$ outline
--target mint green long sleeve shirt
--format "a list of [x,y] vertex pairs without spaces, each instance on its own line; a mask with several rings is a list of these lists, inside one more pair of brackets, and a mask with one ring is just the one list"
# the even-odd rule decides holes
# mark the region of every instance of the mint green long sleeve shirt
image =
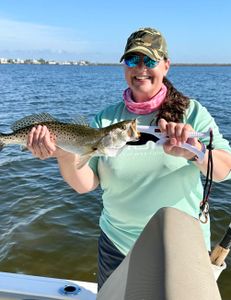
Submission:
[[[137,146],[126,146],[120,154],[116,157],[96,157],[92,158],[89,164],[93,171],[98,175],[103,193],[102,197],[103,203],[103,209],[100,218],[100,227],[119,250],[125,255],[127,254],[150,219],[161,207],[173,207],[185,212],[193,217],[198,218],[200,210],[199,209],[200,203],[203,197],[203,188],[199,169],[192,163],[181,157],[176,157],[166,154],[161,146],[157,146],[154,142],[150,141],[146,144]],[[222,137],[214,120],[206,109],[200,103],[195,100],[190,100],[190,106],[185,115],[184,122],[192,125],[195,131],[206,132],[209,128],[213,129],[214,138],[213,145],[215,149],[221,149],[231,153],[231,149],[227,140]],[[132,113],[127,110],[123,102],[120,102],[105,109],[96,116],[93,122],[92,126],[99,128],[108,126],[119,121],[138,118],[139,125],[149,125],[153,118],[155,123],[156,112],[146,115],[137,115]],[[201,225],[208,250],[210,250],[210,222]],[[209,138],[204,138],[200,140],[207,145],[209,142]],[[231,174],[229,174],[226,179],[231,179]]]

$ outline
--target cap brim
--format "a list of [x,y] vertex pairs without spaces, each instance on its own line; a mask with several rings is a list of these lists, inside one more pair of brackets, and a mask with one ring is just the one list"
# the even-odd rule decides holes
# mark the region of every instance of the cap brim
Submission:
[[124,53],[120,60],[121,63],[122,61],[126,55],[132,53],[136,52],[141,53],[148,56],[152,59],[158,61],[162,59],[162,57],[158,54],[157,50],[153,49],[153,51],[150,51],[148,48],[139,46],[137,47],[133,47],[133,48],[129,50]]

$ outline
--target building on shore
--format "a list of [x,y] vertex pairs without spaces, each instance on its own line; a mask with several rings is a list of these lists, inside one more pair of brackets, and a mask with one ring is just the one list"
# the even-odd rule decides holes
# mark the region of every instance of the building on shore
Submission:
[[92,64],[88,61],[83,60],[77,61],[63,61],[61,62],[53,60],[45,60],[41,58],[39,59],[22,59],[16,58],[18,59],[6,58],[0,58],[0,64],[33,64],[37,65],[41,64],[54,65],[74,65],[85,66],[90,65]]

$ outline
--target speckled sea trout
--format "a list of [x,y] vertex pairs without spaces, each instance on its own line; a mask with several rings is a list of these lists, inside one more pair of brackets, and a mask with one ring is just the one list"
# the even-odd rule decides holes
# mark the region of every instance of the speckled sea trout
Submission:
[[46,112],[41,114],[36,114],[22,118],[14,123],[11,127],[13,133],[0,133],[0,151],[4,147],[11,144],[18,144],[24,147],[26,147],[28,135],[32,128],[39,125],[45,125],[51,133],[51,137],[55,140],[56,146],[66,151],[80,154],[80,159],[77,168],[80,168],[87,163],[90,158],[94,156],[115,156],[123,149],[127,142],[138,140],[140,134],[137,130],[137,124],[136,120],[127,120],[99,129],[93,128],[85,124],[71,123],[67,123],[61,122]]

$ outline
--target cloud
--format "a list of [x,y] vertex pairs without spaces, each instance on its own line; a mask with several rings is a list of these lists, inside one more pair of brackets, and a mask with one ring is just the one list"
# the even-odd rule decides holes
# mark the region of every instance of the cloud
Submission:
[[86,33],[71,28],[58,26],[51,26],[27,22],[23,22],[0,17],[0,57],[11,58],[18,58],[22,59],[31,58],[43,58],[49,60],[61,60],[59,61],[68,60],[88,60],[92,62],[118,62],[119,58],[121,54],[119,50],[116,54],[116,51],[108,50],[108,48],[104,42],[93,39],[93,37],[89,34],[89,39],[85,39]]
[[70,28],[50,26],[26,22],[21,22],[9,19],[0,18],[0,51],[3,52],[11,52],[11,53],[15,51],[20,53],[33,51],[40,53],[47,52],[54,53],[62,55],[65,53],[70,53],[75,54],[82,53],[88,49],[89,49],[89,42],[85,40],[79,38],[80,34],[76,31]]

